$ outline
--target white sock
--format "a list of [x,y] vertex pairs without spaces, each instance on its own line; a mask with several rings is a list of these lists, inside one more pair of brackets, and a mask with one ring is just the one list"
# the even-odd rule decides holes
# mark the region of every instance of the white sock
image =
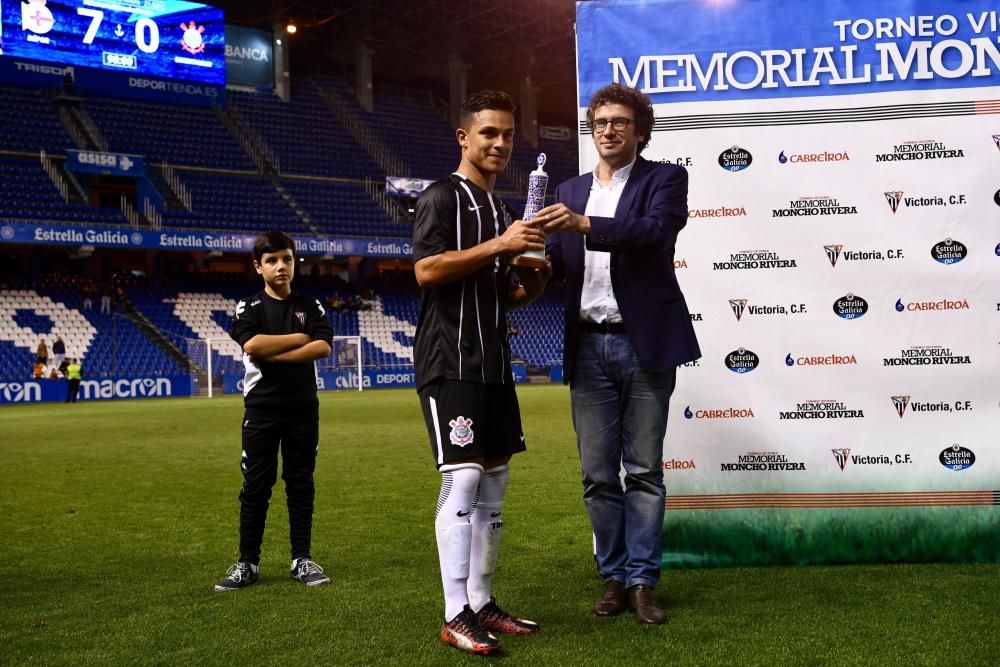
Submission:
[[445,621],[451,621],[468,603],[467,582],[469,574],[472,535],[471,516],[474,512],[478,487],[483,470],[479,464],[446,465],[441,467],[442,483],[435,522],[435,528],[445,603]]
[[496,567],[503,526],[501,511],[503,500],[509,477],[509,466],[505,464],[485,471],[480,478],[478,503],[472,517],[472,540],[470,566],[467,589],[470,606],[475,613],[481,610],[492,598],[491,579]]

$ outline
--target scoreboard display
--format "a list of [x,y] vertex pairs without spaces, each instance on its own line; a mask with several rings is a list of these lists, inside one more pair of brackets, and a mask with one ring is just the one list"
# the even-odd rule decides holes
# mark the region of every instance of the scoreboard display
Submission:
[[0,0],[0,54],[50,63],[153,76],[182,81],[224,86],[226,79],[224,14],[222,10],[200,3],[174,0]]

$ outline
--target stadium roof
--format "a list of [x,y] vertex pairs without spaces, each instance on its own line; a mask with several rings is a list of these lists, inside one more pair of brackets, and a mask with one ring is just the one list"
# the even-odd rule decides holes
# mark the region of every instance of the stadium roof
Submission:
[[356,46],[362,38],[374,51],[374,75],[376,82],[390,82],[413,87],[430,87],[443,97],[448,96],[449,56],[459,54],[468,66],[468,89],[502,88],[519,97],[519,82],[527,74],[539,92],[537,96],[540,122],[552,124],[575,125],[575,49],[573,31],[576,4],[571,0],[400,0],[319,2],[315,0],[207,0],[227,11],[227,23],[270,30],[274,21],[294,21],[299,31],[290,39],[293,71],[318,69],[337,72],[352,71]]

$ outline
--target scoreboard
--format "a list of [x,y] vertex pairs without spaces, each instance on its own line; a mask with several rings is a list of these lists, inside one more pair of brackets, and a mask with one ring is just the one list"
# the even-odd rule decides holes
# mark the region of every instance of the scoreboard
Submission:
[[224,14],[222,10],[200,3],[174,0],[0,0],[0,54],[37,61],[224,87],[226,81]]

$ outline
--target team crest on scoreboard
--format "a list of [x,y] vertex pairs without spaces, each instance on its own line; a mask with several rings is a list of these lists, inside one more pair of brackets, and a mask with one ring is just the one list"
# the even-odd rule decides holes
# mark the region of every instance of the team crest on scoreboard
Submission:
[[463,416],[458,416],[457,418],[449,421],[451,428],[449,437],[452,444],[460,447],[464,447],[470,444],[474,441],[473,420],[467,419]]
[[[37,35],[43,35],[49,32],[53,29],[55,22],[53,14],[46,6],[46,0],[30,0],[21,3],[22,30],[27,30]],[[46,44],[50,43],[48,38],[32,39],[28,40]]]
[[193,55],[201,54],[205,51],[206,45],[202,35],[205,31],[205,26],[198,26],[194,20],[186,25],[181,21],[180,28],[183,32],[181,40],[181,45],[184,50]]

